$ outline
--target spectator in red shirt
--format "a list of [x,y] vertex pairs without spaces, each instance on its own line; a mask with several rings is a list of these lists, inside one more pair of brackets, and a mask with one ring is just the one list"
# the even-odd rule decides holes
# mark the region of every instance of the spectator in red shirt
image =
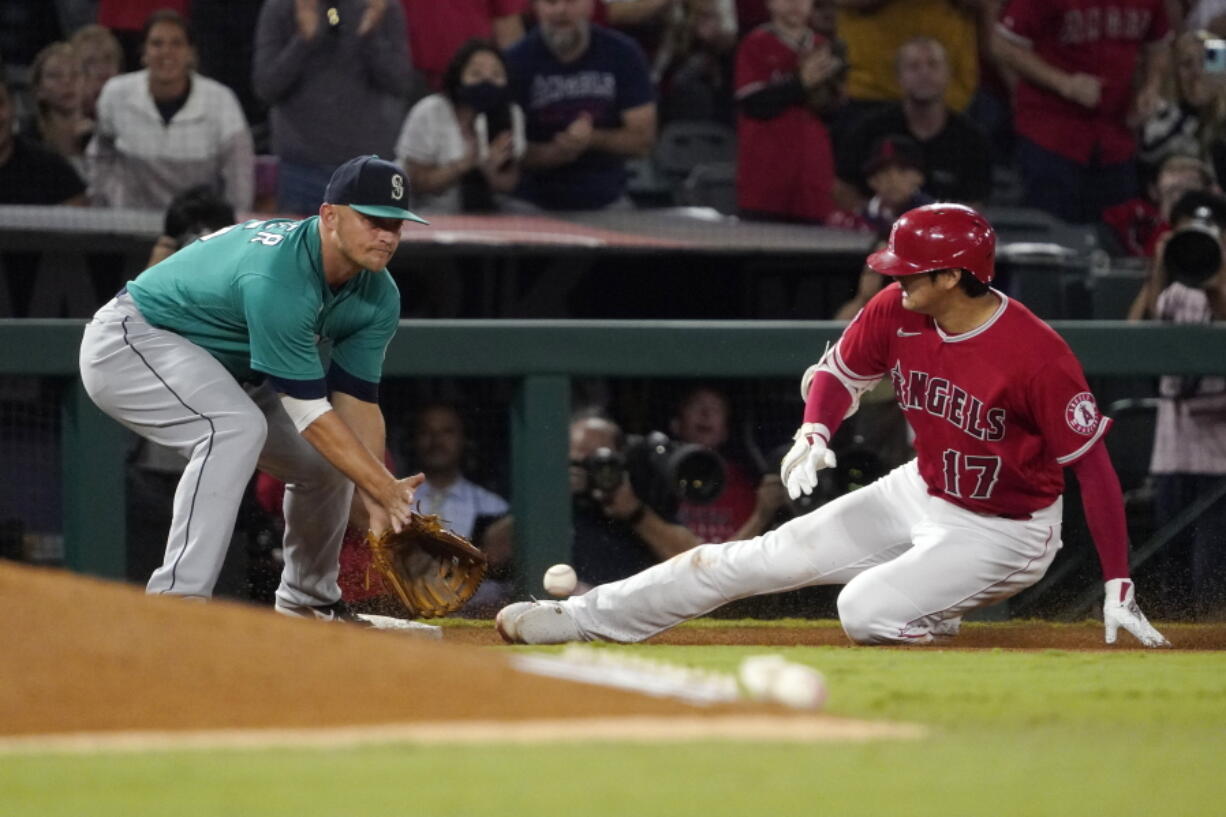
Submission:
[[411,57],[414,67],[422,72],[431,91],[441,91],[443,77],[452,57],[464,43],[473,38],[492,39],[500,49],[505,50],[520,40],[524,34],[522,15],[528,8],[528,0],[400,0],[403,8]]
[[829,42],[815,33],[808,25],[813,0],[768,0],[772,21],[747,34],[737,52],[735,86],[738,110],[737,204],[743,217],[776,220],[823,222],[834,212],[832,193],[835,174],[830,135],[815,106],[815,97],[839,79],[842,63],[832,52]]
[[1156,110],[1160,100],[1160,82],[1166,70],[1168,26],[1164,0],[1010,0],[998,27],[994,45],[998,59],[1019,75],[1013,99],[1018,161],[1025,203],[1076,224],[1096,222],[1105,208],[1134,196],[1137,185],[1133,125]]

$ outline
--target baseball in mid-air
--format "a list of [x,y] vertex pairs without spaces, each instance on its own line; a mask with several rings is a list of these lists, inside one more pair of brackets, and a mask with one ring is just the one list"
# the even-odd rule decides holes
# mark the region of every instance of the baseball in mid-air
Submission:
[[546,571],[543,578],[544,589],[551,595],[557,597],[567,597],[574,591],[577,584],[577,576],[575,570],[569,564],[556,564]]

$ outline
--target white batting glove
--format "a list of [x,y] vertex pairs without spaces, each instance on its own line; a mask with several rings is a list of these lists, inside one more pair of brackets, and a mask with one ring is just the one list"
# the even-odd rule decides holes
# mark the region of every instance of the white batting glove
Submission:
[[795,443],[781,461],[780,475],[791,499],[796,500],[802,495],[810,494],[817,485],[817,471],[837,465],[835,454],[826,447],[831,431],[821,423],[803,423],[794,436]]
[[1146,647],[1167,647],[1171,646],[1168,640],[1150,624],[1136,602],[1134,597],[1135,585],[1130,579],[1113,579],[1105,582],[1105,598],[1103,611],[1105,628],[1105,640],[1107,644],[1115,644],[1119,627],[1128,631]]

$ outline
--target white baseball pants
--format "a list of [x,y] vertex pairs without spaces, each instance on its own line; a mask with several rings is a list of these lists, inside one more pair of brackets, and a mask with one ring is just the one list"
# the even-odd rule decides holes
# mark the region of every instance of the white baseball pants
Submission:
[[275,392],[267,385],[244,387],[208,352],[178,334],[151,326],[126,294],[102,307],[85,329],[80,354],[81,378],[87,393],[103,411],[142,437],[181,452],[189,461],[177,488],[164,562],[149,578],[148,593],[210,598],[224,560],[244,492],[257,466],[287,483],[284,506],[286,524],[284,544],[285,565],[276,597],[291,604],[322,605],[337,601],[341,595],[336,581],[341,544],[354,486],[298,433]]
[[736,599],[816,585],[845,584],[837,600],[839,617],[848,636],[858,644],[931,642],[934,624],[1011,596],[1037,582],[1046,572],[1060,546],[1062,499],[1034,514],[1030,520],[1013,520],[974,513],[929,495],[913,460],[870,485],[839,498],[752,540],[702,545],[626,579],[604,585],[564,602],[582,631],[592,637],[619,642],[638,642],[688,619],[702,615]]

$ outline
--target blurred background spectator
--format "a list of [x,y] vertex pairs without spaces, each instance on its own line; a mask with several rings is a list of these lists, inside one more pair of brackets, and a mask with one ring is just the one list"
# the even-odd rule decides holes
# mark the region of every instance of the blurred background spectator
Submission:
[[164,210],[178,192],[203,184],[220,192],[237,212],[250,211],[254,189],[254,158],[251,134],[234,93],[219,83],[195,73],[194,45],[185,19],[172,10],[160,10],[147,19],[142,59],[145,69],[114,77],[105,85],[99,100],[95,134],[86,154],[91,197],[97,205]]
[[79,56],[69,42],[59,41],[42,48],[31,67],[30,80],[32,89],[33,105],[28,118],[19,125],[19,131],[29,139],[64,157],[80,172],[84,170],[84,151],[93,133],[94,123],[84,112],[83,101],[84,80]]
[[580,416],[571,422],[569,433],[570,483],[573,502],[574,539],[572,545],[572,562],[581,582],[588,587],[624,578],[700,544],[696,536],[670,516],[662,516],[660,510],[651,507],[640,498],[626,471],[621,470],[621,479],[606,491],[593,480],[594,455],[619,454],[625,450],[625,435],[614,421],[598,416]]
[[808,27],[813,0],[768,0],[771,22],[745,35],[737,53],[735,86],[738,109],[737,204],[741,216],[754,219],[823,222],[833,213],[834,161],[830,134],[820,115],[838,103],[843,64],[828,42]]
[[675,5],[652,64],[652,71],[660,91],[661,121],[715,121],[731,125],[734,121],[732,94],[733,66],[738,30],[732,0],[684,0]]
[[910,209],[931,203],[935,200],[922,191],[925,180],[924,158],[920,146],[907,136],[889,135],[880,139],[874,144],[862,170],[873,195],[860,211],[860,218],[882,239],[887,239],[895,220]]
[[678,521],[691,531],[702,544],[744,540],[760,535],[772,527],[781,508],[787,504],[786,491],[774,469],[764,475],[750,465],[748,457],[741,454],[730,439],[731,406],[727,394],[716,387],[704,384],[694,387],[681,396],[669,429],[677,440],[702,446],[718,454],[723,461],[724,480],[722,492],[712,501],[704,503],[682,500],[677,514]]
[[86,205],[85,185],[66,159],[15,134],[15,109],[11,90],[0,68],[0,204],[61,204]]
[[526,148],[523,110],[510,99],[506,66],[500,53],[490,41],[474,39],[464,44],[453,57],[443,79],[442,90],[419,101],[408,114],[396,143],[396,160],[410,174],[416,209],[437,212],[487,212],[497,209],[495,194],[508,194],[519,183],[519,162]]
[[1150,116],[1161,102],[1160,87],[1168,65],[1168,26],[1164,0],[1125,0],[1111,7],[1068,5],[1053,0],[1009,0],[994,40],[998,58],[1018,76],[1013,98],[1018,162],[1025,203],[1075,225],[1096,222],[1105,208],[1131,198],[1137,191],[1134,124]]
[[945,50],[950,70],[944,101],[949,108],[959,112],[966,109],[978,84],[978,28],[981,19],[978,0],[836,0],[838,36],[846,43],[850,69],[847,85],[849,108],[840,127],[854,127],[861,116],[874,111],[880,103],[899,100],[901,94],[894,57],[904,43],[916,37],[924,36],[937,40]]
[[82,108],[85,116],[92,120],[96,118],[96,104],[102,88],[108,80],[124,71],[124,58],[121,45],[109,29],[97,24],[90,24],[74,30],[69,41],[80,59],[83,79]]
[[838,154],[841,204],[853,210],[869,192],[868,180],[863,173],[869,150],[886,135],[905,135],[919,144],[925,173],[924,192],[934,200],[961,202],[978,207],[987,201],[991,190],[991,160],[987,138],[979,127],[965,114],[951,108],[944,102],[950,79],[950,66],[945,48],[935,38],[924,36],[907,40],[899,49],[896,56],[897,79],[902,99],[885,103],[875,112],[868,115],[839,142]]
[[507,52],[514,98],[525,111],[528,144],[523,163],[523,177],[515,195],[533,207],[548,210],[587,210],[631,207],[626,191],[626,158],[646,156],[654,146],[657,116],[654,92],[642,50],[625,35],[591,23],[594,0],[533,0],[538,27]]
[[[1160,380],[1151,472],[1154,477],[1154,524],[1160,528],[1226,478],[1226,378],[1219,376],[1164,376]],[[1221,231],[1226,225],[1226,199],[1218,193],[1188,192],[1171,208],[1171,230],[1158,241],[1151,276],[1141,297],[1151,304],[1144,317],[1169,323],[1202,324],[1226,320],[1226,275],[1221,244]],[[1219,500],[1168,546],[1159,559],[1158,574],[1177,615],[1212,616],[1226,610],[1226,500]]]
[[270,108],[271,146],[279,161],[277,170],[278,208],[287,214],[310,215],[318,212],[328,180],[336,167],[356,154],[392,155],[396,137],[406,109],[406,98],[411,86],[411,71],[402,8],[392,0],[341,0],[326,4],[318,0],[267,0],[261,10],[256,31],[253,76],[254,91]]
[[1146,186],[1145,194],[1104,210],[1098,243],[1111,255],[1144,258],[1152,257],[1157,239],[1169,229],[1169,221],[1172,207],[1186,193],[1193,190],[1207,191],[1216,186],[1213,174],[1205,163],[1193,155],[1167,154]]
[[505,51],[524,37],[523,14],[528,10],[529,0],[399,0],[403,9],[413,67],[422,74],[430,92],[442,91],[444,75],[453,56],[464,43],[473,38],[492,40],[498,49]]
[[411,449],[408,468],[411,473],[422,472],[427,479],[416,492],[416,506],[419,513],[439,515],[447,528],[471,540],[485,552],[489,563],[486,581],[460,614],[465,615],[495,610],[511,597],[510,570],[512,553],[510,536],[487,535],[496,521],[508,514],[509,506],[505,499],[473,482],[464,475],[464,463],[473,456],[460,411],[451,403],[434,403],[423,406],[416,411],[412,422]]
[[1172,50],[1172,65],[1163,78],[1161,99],[1156,109],[1141,124],[1138,156],[1143,179],[1152,179],[1161,161],[1170,154],[1181,154],[1197,157],[1210,164],[1219,179],[1226,170],[1226,81],[1205,74],[1206,44],[1212,35],[1204,31],[1187,31],[1175,38]]

